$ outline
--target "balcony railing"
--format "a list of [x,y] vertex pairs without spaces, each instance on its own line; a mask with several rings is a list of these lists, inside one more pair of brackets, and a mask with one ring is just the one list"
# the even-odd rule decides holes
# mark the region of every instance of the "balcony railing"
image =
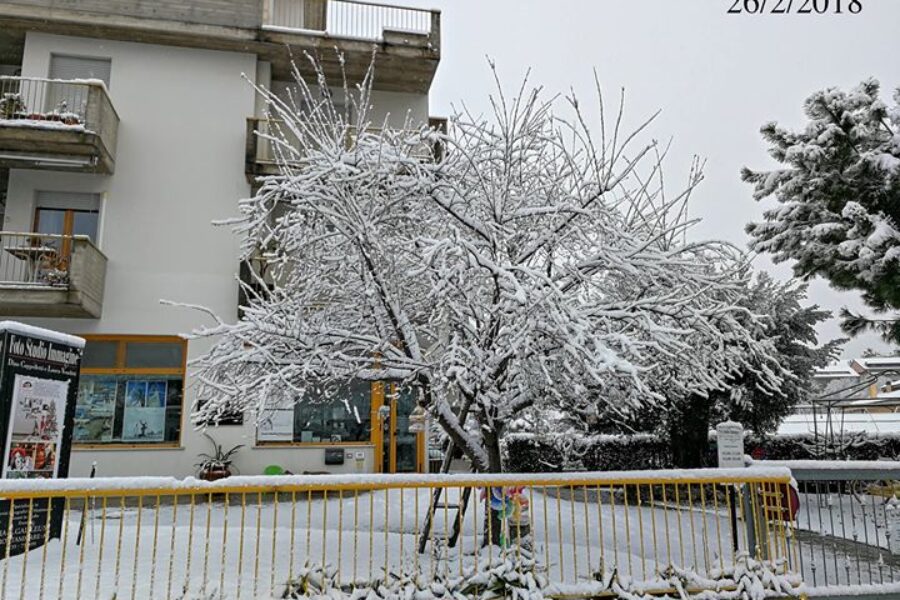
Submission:
[[385,30],[429,37],[433,34],[433,11],[428,10],[367,2],[344,0],[266,0],[266,27],[321,32],[333,37],[349,38],[384,42]]
[[53,168],[108,173],[113,172],[119,119],[114,109],[105,87],[101,81],[60,80],[0,76],[0,165],[31,168]]
[[[291,147],[297,148],[298,144],[288,128],[281,127],[282,121],[278,119],[260,118],[248,118],[247,123],[246,156],[246,173],[249,179],[261,175],[277,174],[279,158],[275,148],[278,140],[282,140]],[[410,154],[422,160],[439,160],[443,155],[443,147],[438,144],[431,146],[423,143],[411,149]],[[438,131],[447,133],[447,120],[442,118],[431,118],[428,125]],[[358,131],[352,128],[346,133],[345,144],[349,149],[358,138]],[[377,133],[382,130],[369,127],[368,132]],[[286,160],[286,164],[291,164],[291,160]]]
[[99,317],[102,304],[107,259],[93,244],[88,237],[34,233],[0,232],[0,315],[13,316],[44,316]]

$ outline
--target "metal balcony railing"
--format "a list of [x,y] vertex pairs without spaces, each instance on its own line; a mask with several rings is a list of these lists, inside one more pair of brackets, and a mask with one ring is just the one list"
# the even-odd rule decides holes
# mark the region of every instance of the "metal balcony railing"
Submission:
[[75,236],[30,233],[0,232],[0,287],[7,286],[67,287],[69,279],[69,268],[75,242]]
[[[0,76],[0,130],[6,130],[0,142],[0,153],[6,159],[17,158],[21,160],[72,162],[76,158],[103,172],[111,173],[114,162],[119,119],[103,82],[91,80],[57,80],[42,78]],[[35,137],[24,137],[27,130],[55,131],[52,142],[49,134],[39,139]],[[81,138],[60,138],[67,133],[86,134]]]
[[266,19],[264,24],[268,27],[323,32],[330,36],[383,42],[385,30],[429,36],[433,33],[433,11],[428,10],[368,2],[345,0],[266,0]]
[[102,87],[102,84],[44,79],[2,76],[0,80],[0,119],[7,121],[17,121],[24,125],[45,126],[74,127],[86,129],[97,124],[93,123],[88,124],[88,103],[92,86]]

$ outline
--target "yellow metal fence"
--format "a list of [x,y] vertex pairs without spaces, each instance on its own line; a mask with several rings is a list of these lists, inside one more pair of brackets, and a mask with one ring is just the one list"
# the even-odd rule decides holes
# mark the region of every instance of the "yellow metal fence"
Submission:
[[157,478],[0,482],[0,598],[280,598],[326,579],[334,586],[350,589],[389,579],[414,578],[425,583],[459,581],[501,567],[542,580],[552,593],[608,594],[613,583],[637,585],[643,589],[667,589],[666,572],[692,573],[698,581],[722,581],[749,554],[779,575],[790,576],[796,562],[796,548],[783,513],[789,473],[785,468],[640,473],[465,476],[317,476],[237,477],[213,483]]

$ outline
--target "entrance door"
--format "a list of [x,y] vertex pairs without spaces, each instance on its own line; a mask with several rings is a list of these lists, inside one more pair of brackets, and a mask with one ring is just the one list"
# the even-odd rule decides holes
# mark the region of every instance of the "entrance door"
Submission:
[[409,433],[409,417],[416,405],[415,397],[413,391],[393,383],[386,383],[384,385],[384,401],[381,422],[382,429],[381,458],[381,470],[385,473],[410,473],[423,471],[424,433]]

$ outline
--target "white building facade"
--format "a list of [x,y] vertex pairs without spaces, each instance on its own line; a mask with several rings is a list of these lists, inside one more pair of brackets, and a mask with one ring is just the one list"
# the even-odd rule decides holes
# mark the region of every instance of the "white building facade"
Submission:
[[[0,3],[0,185],[5,205],[0,245],[0,316],[87,338],[70,471],[73,476],[87,475],[95,463],[102,476],[195,475],[199,454],[211,451],[211,439],[225,447],[243,444],[233,461],[241,474],[260,474],[272,466],[293,472],[393,472],[426,470],[425,440],[409,432],[406,418],[413,405],[386,382],[347,385],[345,402],[294,408],[261,434],[254,420],[240,417],[200,432],[190,421],[194,397],[187,361],[208,349],[207,342],[179,338],[203,322],[199,312],[163,305],[161,300],[204,305],[229,320],[238,318],[238,240],[228,228],[213,226],[212,221],[235,215],[237,200],[253,193],[254,177],[272,168],[253,133],[267,122],[252,84],[283,90],[290,83],[290,58],[308,51],[319,55],[334,86],[340,79],[334,47],[344,54],[348,77],[361,77],[377,48],[373,119],[400,126],[408,117],[426,124],[429,119],[428,93],[440,56],[440,20],[437,12],[326,0],[99,1],[18,0]],[[331,19],[341,14],[339,29]]]

